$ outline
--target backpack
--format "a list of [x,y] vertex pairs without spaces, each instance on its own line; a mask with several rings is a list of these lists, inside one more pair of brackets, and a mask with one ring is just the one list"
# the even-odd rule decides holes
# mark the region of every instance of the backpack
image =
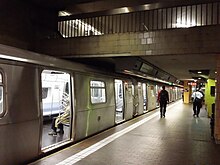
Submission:
[[200,103],[202,102],[202,99],[200,99],[196,97],[195,100],[195,102]]

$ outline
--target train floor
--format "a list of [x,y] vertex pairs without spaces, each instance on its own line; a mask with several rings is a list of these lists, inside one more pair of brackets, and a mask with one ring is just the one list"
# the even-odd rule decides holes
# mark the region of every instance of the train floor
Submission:
[[52,120],[51,122],[47,122],[49,123],[44,124],[43,128],[42,141],[42,147],[44,147],[52,145],[56,143],[62,142],[63,141],[69,139],[70,131],[69,132],[69,127],[64,126],[63,131],[64,129],[64,133],[62,134],[57,133],[57,136],[49,135],[50,132],[52,132],[51,126],[52,124]]
[[177,102],[169,105],[168,104],[166,116],[165,118],[160,118],[159,110],[152,111],[148,113],[103,132],[95,136],[89,138],[70,147],[32,163],[32,165],[73,165],[71,164],[78,165],[220,165],[220,145],[215,144],[210,135],[210,120],[207,116],[205,108],[203,106],[199,117],[192,117],[192,105],[188,104],[183,104],[181,100]]

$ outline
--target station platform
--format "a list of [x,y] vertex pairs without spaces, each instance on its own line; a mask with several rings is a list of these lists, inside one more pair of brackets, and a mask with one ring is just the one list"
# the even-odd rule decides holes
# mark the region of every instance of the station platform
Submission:
[[168,105],[166,116],[165,118],[160,118],[159,109],[150,112],[110,129],[76,144],[70,147],[53,154],[35,162],[31,163],[31,165],[92,165],[220,165],[220,145],[215,144],[211,137],[210,128],[210,119],[208,118],[204,105],[202,108],[199,117],[193,117],[192,104],[183,104],[181,100]]

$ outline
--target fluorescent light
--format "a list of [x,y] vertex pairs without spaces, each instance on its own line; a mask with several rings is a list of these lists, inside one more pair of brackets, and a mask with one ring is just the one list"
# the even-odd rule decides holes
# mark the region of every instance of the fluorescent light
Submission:
[[0,54],[0,58],[12,60],[14,60],[18,61],[27,62],[28,60],[24,58],[17,57],[5,55]]

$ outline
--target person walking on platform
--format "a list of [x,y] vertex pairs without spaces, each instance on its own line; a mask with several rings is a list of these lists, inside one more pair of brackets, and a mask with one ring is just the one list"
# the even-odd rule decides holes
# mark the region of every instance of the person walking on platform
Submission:
[[158,101],[160,104],[160,115],[161,119],[163,117],[165,117],[166,110],[167,104],[169,101],[169,97],[168,93],[165,89],[165,86],[162,86],[162,90],[159,92],[158,97]]
[[200,110],[202,106],[202,101],[203,95],[200,91],[199,93],[199,89],[196,89],[195,93],[194,91],[193,93],[191,97],[191,98],[193,102],[193,112],[194,112],[193,116],[195,117],[195,116],[199,117]]

